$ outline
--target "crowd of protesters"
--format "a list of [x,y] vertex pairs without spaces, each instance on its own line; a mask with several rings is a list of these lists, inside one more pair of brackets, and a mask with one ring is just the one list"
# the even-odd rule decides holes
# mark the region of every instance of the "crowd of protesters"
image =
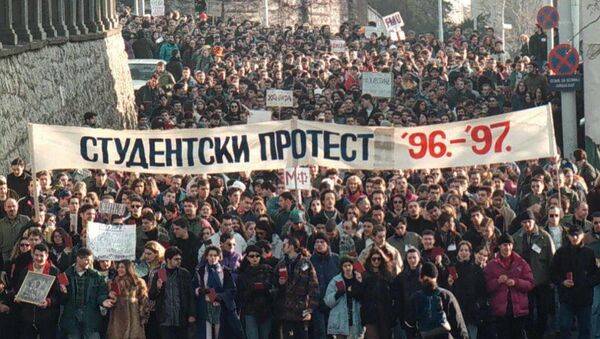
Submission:
[[[0,336],[8,338],[242,338],[543,338],[547,334],[570,339],[574,330],[580,338],[600,337],[600,271],[600,174],[587,161],[585,152],[577,149],[572,160],[546,159],[464,168],[421,170],[361,171],[310,166],[312,190],[286,191],[281,170],[185,176],[78,170],[27,173],[24,160],[15,159],[7,176],[0,178]],[[543,105],[553,98],[547,87],[544,54],[539,44],[544,38],[530,39],[519,55],[509,56],[491,28],[465,37],[459,28],[443,44],[431,35],[406,32],[405,42],[374,35],[365,38],[360,27],[344,23],[335,34],[327,27],[266,28],[251,22],[224,21],[173,13],[163,17],[132,17],[126,10],[120,18],[130,58],[166,60],[136,94],[140,129],[206,128],[245,123],[249,109],[265,109],[265,88],[293,89],[295,106],[276,111],[272,119],[297,118],[354,125],[413,126],[464,120]],[[91,222],[136,225],[136,261],[95,260],[87,245],[86,229]],[[37,306],[15,300],[15,295],[29,271],[57,276],[45,302]],[[395,96],[386,100],[361,93],[360,74],[365,71],[393,72]],[[125,216],[99,213],[100,201],[127,204]],[[349,50],[341,54],[329,53],[329,40],[343,38]],[[97,127],[95,113],[85,114],[85,125]],[[36,216],[34,196],[39,196],[40,210]]]

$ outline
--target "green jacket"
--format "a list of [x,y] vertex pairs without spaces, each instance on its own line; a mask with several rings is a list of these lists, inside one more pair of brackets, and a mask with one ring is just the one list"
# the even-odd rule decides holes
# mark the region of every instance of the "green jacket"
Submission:
[[550,268],[555,249],[554,244],[549,233],[540,228],[536,225],[532,235],[530,256],[528,259],[524,256],[523,245],[526,231],[522,228],[513,236],[514,240],[514,245],[513,250],[515,251],[527,261],[531,268],[536,286],[549,283],[550,281]]
[[7,217],[0,219],[0,248],[4,262],[8,262],[14,245],[22,234],[23,227],[28,224],[30,220],[27,216],[21,215],[17,215],[17,217],[11,220]]
[[67,288],[67,292],[62,301],[64,308],[60,323],[60,327],[67,335],[79,332],[78,310],[82,308],[82,318],[83,332],[87,334],[100,331],[101,327],[102,319],[100,308],[102,302],[108,298],[108,289],[104,279],[95,269],[88,269],[84,274],[87,278],[85,283],[84,302],[82,306],[76,304],[76,296],[77,290],[75,264],[65,271],[69,281]]

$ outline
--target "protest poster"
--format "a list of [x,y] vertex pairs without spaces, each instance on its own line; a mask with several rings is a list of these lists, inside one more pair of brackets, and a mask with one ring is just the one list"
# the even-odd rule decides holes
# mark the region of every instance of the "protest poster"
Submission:
[[293,167],[289,168],[286,168],[284,174],[285,188],[290,190],[301,189],[305,189],[310,190],[312,187],[311,181],[310,170],[308,167]]
[[459,167],[552,157],[558,155],[553,128],[551,106],[547,105],[524,110],[477,119],[441,124],[408,128],[353,126],[302,120],[273,121],[266,123],[228,126],[210,129],[179,129],[175,135],[169,130],[117,130],[28,124],[34,167],[39,170],[74,168],[102,169],[146,173],[189,174],[271,170],[299,166],[318,165],[343,169],[384,170]]
[[293,91],[289,90],[267,89],[266,94],[266,107],[293,107]]
[[153,16],[164,16],[165,14],[165,0],[150,0],[150,4],[151,14]]
[[98,208],[98,212],[108,214],[114,214],[118,215],[123,216],[127,210],[127,205],[108,201],[104,200],[102,200],[101,202],[100,200],[100,205]]
[[88,224],[87,233],[87,244],[96,259],[103,260],[135,260],[136,230],[136,225],[112,225],[93,222]]
[[255,123],[270,121],[272,120],[272,112],[269,110],[249,110],[248,118],[247,122],[248,124]]
[[386,98],[391,98],[393,95],[393,80],[392,73],[370,72],[363,72],[361,76],[362,76],[362,94],[370,94],[375,97]]
[[382,32],[379,28],[380,27],[372,26],[365,26],[365,38],[369,39],[374,32],[378,37],[380,36]]
[[331,48],[331,52],[334,53],[342,53],[346,51],[346,44],[345,40],[337,39],[335,39],[330,41]]
[[382,18],[383,21],[388,32],[393,32],[401,30],[401,29],[404,25],[404,23],[402,18],[399,12],[395,12]]
[[20,288],[15,298],[15,300],[40,306],[46,299],[56,277],[51,275],[48,275],[31,271],[28,271]]

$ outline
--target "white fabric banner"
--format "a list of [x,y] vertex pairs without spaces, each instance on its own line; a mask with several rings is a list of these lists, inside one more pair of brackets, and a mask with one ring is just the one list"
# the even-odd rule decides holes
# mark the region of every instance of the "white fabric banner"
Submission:
[[33,166],[37,171],[71,168],[81,168],[177,174],[223,173],[258,170],[269,170],[300,166],[319,165],[341,169],[366,169],[370,170],[434,168],[454,167],[508,162],[557,156],[550,106],[541,107],[473,120],[409,128],[351,126],[300,120],[277,121],[206,129],[154,130],[150,131],[130,130],[114,130],[29,124]]
[[92,252],[95,259],[102,260],[135,260],[136,234],[136,225],[111,225],[93,222],[88,224],[87,233],[87,244]]

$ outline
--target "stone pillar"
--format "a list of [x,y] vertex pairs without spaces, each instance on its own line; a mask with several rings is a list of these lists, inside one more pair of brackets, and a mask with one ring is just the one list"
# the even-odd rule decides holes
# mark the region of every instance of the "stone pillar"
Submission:
[[110,11],[109,10],[109,0],[99,0],[100,8],[100,16],[105,30],[111,29],[112,23],[109,16]]
[[65,14],[65,21],[69,37],[70,36],[77,35],[81,34],[77,26],[77,11],[76,0],[64,0]]
[[42,25],[46,34],[47,38],[54,38],[58,36],[54,24],[53,20],[54,12],[53,7],[52,0],[42,0]]
[[29,29],[28,0],[15,0],[13,3],[13,26],[18,38],[18,43],[28,43],[34,40]]
[[52,15],[53,25],[56,31],[58,37],[68,37],[69,33],[66,26],[65,21],[65,0],[56,0],[52,0]]
[[75,0],[76,8],[76,25],[80,32],[80,34],[88,34],[89,30],[85,24],[85,7],[84,2],[87,0]]
[[84,0],[84,22],[87,28],[89,33],[96,33],[99,31],[95,19],[95,0]]
[[102,8],[104,1],[105,0],[94,0],[94,17],[97,28],[98,26],[98,31],[104,31],[107,29],[106,28],[103,21],[102,12]]
[[46,33],[42,26],[42,7],[41,0],[22,0],[29,2],[29,12],[28,10],[29,18],[29,27],[31,34],[35,40],[42,40],[46,39]]
[[107,0],[108,4],[108,16],[112,24],[111,23],[111,28],[117,28],[119,25],[119,20],[116,9],[116,0]]
[[5,0],[0,3],[0,41],[6,45],[16,45],[18,42],[18,38],[13,27],[13,7],[12,0]]

